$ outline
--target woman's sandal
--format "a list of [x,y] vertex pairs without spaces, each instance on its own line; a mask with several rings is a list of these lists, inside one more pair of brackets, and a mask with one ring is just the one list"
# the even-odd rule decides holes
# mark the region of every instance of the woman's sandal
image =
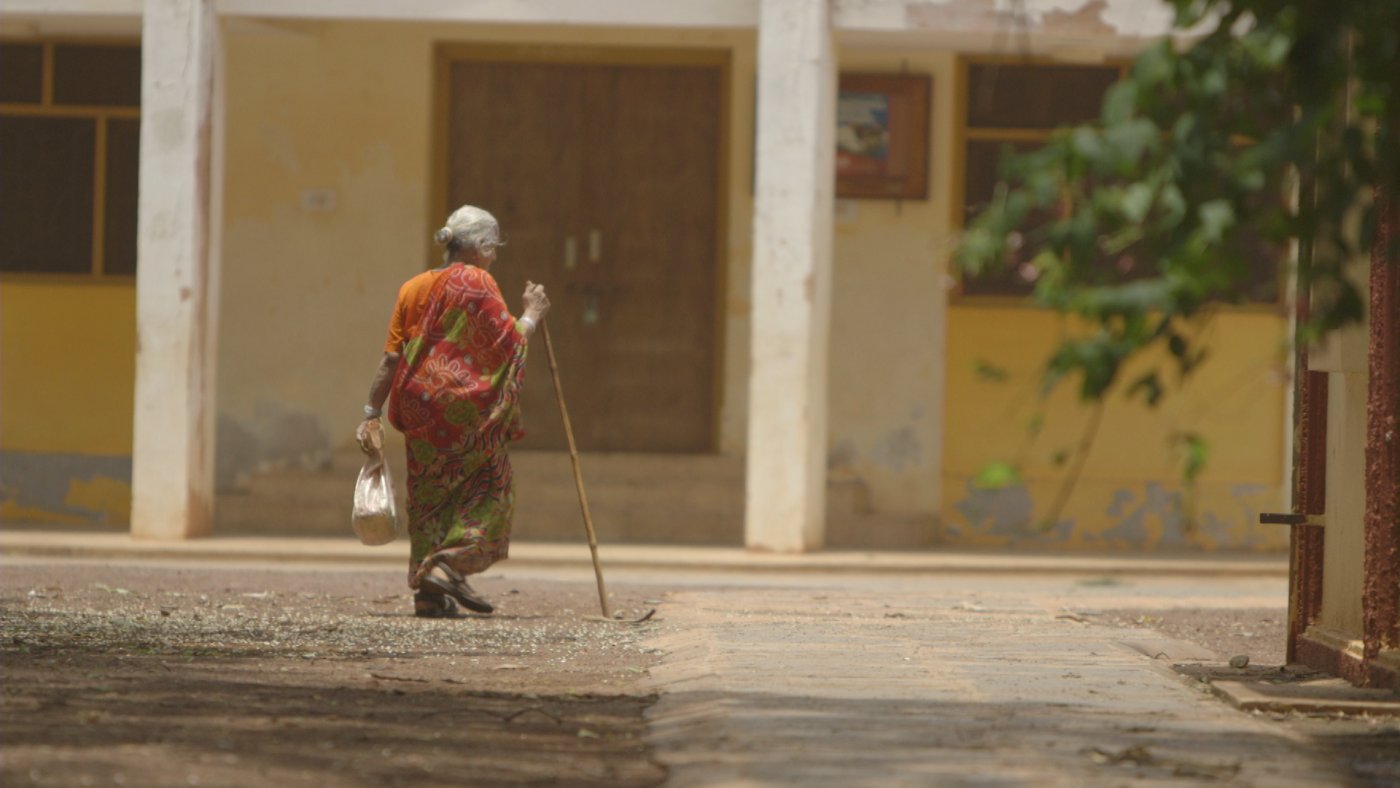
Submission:
[[460,573],[443,563],[435,563],[435,568],[440,568],[448,576],[447,581],[430,573],[422,578],[421,585],[452,598],[465,607],[479,613],[494,613],[494,605],[476,593]]
[[459,617],[457,606],[453,599],[441,594],[418,592],[414,596],[414,613],[415,617],[434,618],[450,618]]

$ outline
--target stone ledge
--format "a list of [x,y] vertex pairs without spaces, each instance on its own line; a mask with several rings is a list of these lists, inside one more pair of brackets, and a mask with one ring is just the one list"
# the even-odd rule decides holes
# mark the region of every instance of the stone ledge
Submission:
[[[1024,574],[1134,577],[1150,575],[1173,576],[1287,577],[1286,557],[1248,557],[1188,556],[1167,558],[1113,555],[1078,555],[975,552],[935,549],[916,551],[824,551],[796,554],[760,552],[737,547],[603,544],[599,550],[604,569],[652,569],[805,573],[941,574]],[[172,541],[141,540],[124,533],[79,532],[16,528],[8,523],[0,534],[0,553],[7,557],[125,560],[200,560],[286,563],[329,562],[401,566],[407,559],[406,539],[378,547],[365,547],[352,537],[215,537]],[[577,543],[515,542],[511,545],[510,567],[589,568],[589,550],[581,540]]]
[[1400,716],[1400,694],[1386,689],[1372,689],[1358,688],[1341,678],[1326,678],[1293,683],[1274,684],[1255,681],[1216,680],[1211,682],[1212,692],[1239,710],[1283,713],[1324,714],[1334,713],[1376,716]]

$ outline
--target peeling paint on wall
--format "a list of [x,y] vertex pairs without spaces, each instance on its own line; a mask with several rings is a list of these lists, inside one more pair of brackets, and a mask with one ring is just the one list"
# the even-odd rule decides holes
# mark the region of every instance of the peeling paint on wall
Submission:
[[0,521],[10,524],[104,525],[122,528],[129,524],[131,501],[131,457],[23,452],[0,452]]
[[906,25],[918,29],[975,32],[1022,30],[1039,34],[1074,36],[1147,38],[1161,36],[1170,32],[1173,12],[1170,6],[1157,0],[980,0],[931,0],[927,2],[910,2],[905,5]]
[[333,447],[317,415],[309,412],[285,410],[273,405],[261,404],[255,410],[255,416],[248,420],[239,420],[227,414],[220,414],[217,427],[216,488],[221,491],[238,488],[253,474],[284,467],[321,468],[328,464]]
[[888,433],[880,438],[875,444],[871,452],[871,458],[875,463],[895,472],[904,472],[908,467],[921,465],[924,461],[923,448],[914,427],[904,427]]
[[1018,538],[1032,535],[1031,527],[1034,508],[1030,493],[1021,485],[991,489],[979,487],[969,479],[965,488],[966,495],[952,507],[962,518],[961,522],[955,521],[945,524],[945,536],[950,542],[972,546],[1002,546],[1010,544]]
[[[1023,483],[988,490],[967,479],[962,497],[950,509],[956,514],[943,524],[942,543],[974,547],[1026,547],[1097,550],[1166,550],[1170,551],[1279,550],[1288,544],[1285,530],[1258,525],[1258,512],[1276,504],[1279,490],[1271,485],[1246,484],[1206,486],[1191,497],[1158,481],[1129,485],[1083,482],[1074,492],[1064,518],[1047,527],[1040,524],[1038,506],[1044,507],[1053,495],[1059,480],[1037,480],[1034,492]],[[1103,502],[1096,511],[1094,501]]]
[[69,509],[92,511],[99,522],[110,523],[125,523],[129,521],[131,506],[132,488],[129,482],[106,476],[95,476],[87,478],[70,479],[68,490],[64,503]]

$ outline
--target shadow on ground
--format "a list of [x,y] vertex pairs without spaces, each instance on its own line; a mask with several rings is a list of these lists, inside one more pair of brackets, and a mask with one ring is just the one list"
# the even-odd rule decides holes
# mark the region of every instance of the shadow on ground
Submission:
[[0,779],[5,785],[125,784],[130,785],[376,785],[421,784],[434,778],[452,783],[562,782],[572,784],[653,785],[665,777],[643,744],[643,710],[655,699],[635,696],[551,695],[473,690],[447,679],[420,678],[446,665],[413,664],[411,674],[366,663],[268,659],[173,658],[62,653],[30,655],[1,650],[5,669],[1,731],[6,753]]
[[[311,786],[538,783],[654,785],[666,776],[643,742],[644,710],[655,698],[630,688],[655,658],[636,645],[642,629],[588,621],[578,612],[594,605],[589,584],[509,583],[497,577],[479,584],[503,608],[498,616],[438,620],[416,619],[400,573],[345,571],[309,572],[236,568],[140,566],[82,567],[37,564],[7,567],[0,575],[0,741],[5,742],[0,785]],[[613,600],[618,609],[640,603],[644,592],[624,589]]]
[[705,767],[706,781],[741,775],[746,779],[787,784],[843,784],[853,775],[878,775],[900,784],[1026,784],[1116,785],[1139,781],[1174,784],[1229,783],[1255,784],[1400,785],[1400,731],[1371,729],[1363,722],[1345,731],[1323,726],[1307,739],[1281,737],[1266,729],[1223,736],[1220,728],[1205,721],[1181,721],[1142,708],[1118,711],[1110,707],[1062,703],[934,703],[860,697],[854,687],[850,697],[816,699],[765,693],[721,694],[695,692],[667,695],[664,714],[653,720],[654,741],[678,767],[679,784],[696,783],[686,765],[706,762],[707,753],[724,752]]

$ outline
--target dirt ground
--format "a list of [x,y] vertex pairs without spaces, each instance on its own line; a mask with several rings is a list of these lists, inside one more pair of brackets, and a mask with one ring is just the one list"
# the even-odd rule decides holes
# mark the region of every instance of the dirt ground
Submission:
[[[476,586],[498,604],[498,614],[446,620],[416,619],[400,573],[321,566],[306,569],[57,562],[6,563],[0,577],[0,785],[240,786],[478,784],[657,785],[667,776],[646,743],[644,713],[656,699],[643,688],[647,672],[660,658],[644,641],[667,627],[665,606],[652,622],[633,626],[596,620],[597,599],[591,582],[509,579],[489,573]],[[1255,671],[1283,664],[1284,610],[1264,607],[1128,608],[1126,592],[1112,605],[1083,613],[1091,622],[1135,630],[1145,627],[1207,647],[1224,659],[1246,653]],[[1320,744],[1349,765],[1361,785],[1400,785],[1400,721],[1270,715],[1300,741]],[[613,586],[613,608],[634,614],[662,603],[662,575]]]
[[1286,630],[1286,610],[1281,608],[1183,608],[1148,610],[1108,610],[1093,619],[1096,623],[1127,627],[1137,626],[1153,629],[1172,638],[1197,644],[1215,652],[1224,662],[1236,656],[1248,656],[1252,665],[1282,666],[1285,660]]
[[[0,698],[0,738],[5,744],[0,780],[4,785],[415,785],[435,778],[446,782],[655,785],[666,775],[643,743],[643,711],[654,699],[635,688],[655,656],[639,645],[649,626],[594,621],[598,604],[592,585],[539,582],[517,584],[487,575],[476,587],[497,602],[498,614],[446,620],[417,619],[400,577],[380,571],[276,571],[107,566],[7,565],[0,581],[3,681]],[[613,608],[625,611],[651,606],[649,590],[635,586],[614,593]]]
[[[1218,654],[1220,662],[1180,666],[1177,671],[1188,677],[1202,677],[1269,684],[1286,684],[1321,676],[1299,665],[1283,671],[1286,655],[1286,610],[1282,608],[1185,608],[1161,610],[1106,610],[1095,621],[1116,626],[1152,628],[1168,636],[1203,646]],[[1267,717],[1347,766],[1359,785],[1393,788],[1400,785],[1400,720],[1390,717],[1371,717],[1364,715],[1253,712],[1257,716]],[[1249,656],[1248,668],[1240,670],[1226,664],[1233,656]]]

